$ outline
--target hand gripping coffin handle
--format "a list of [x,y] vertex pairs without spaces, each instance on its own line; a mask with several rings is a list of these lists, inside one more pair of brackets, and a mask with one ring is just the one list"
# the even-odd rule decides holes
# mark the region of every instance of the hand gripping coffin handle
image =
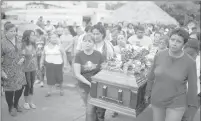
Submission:
[[100,96],[100,98],[107,101],[114,102],[119,104],[123,104],[122,98],[123,92],[124,91],[120,90],[118,92],[118,100],[107,97],[107,88],[108,90],[107,86],[103,86],[103,88],[102,92],[103,96]]

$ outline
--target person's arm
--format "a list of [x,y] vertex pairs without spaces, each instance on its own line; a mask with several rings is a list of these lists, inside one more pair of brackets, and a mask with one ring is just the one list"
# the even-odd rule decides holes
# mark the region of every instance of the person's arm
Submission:
[[187,76],[188,80],[188,85],[187,100],[187,104],[189,107],[198,108],[198,104],[197,89],[197,73],[196,66],[196,62],[191,62],[193,63],[189,64],[188,71],[188,76],[187,74],[188,78]]
[[[2,67],[1,68],[1,77],[5,79],[7,78],[7,75]],[[2,49],[1,54],[1,65],[3,63],[4,59],[4,54],[2,48],[1,51]]]
[[127,41],[129,44],[133,45],[132,41],[133,37],[134,36],[130,36]]
[[100,58],[99,63],[97,69],[94,73],[93,75],[95,75],[101,71],[104,67],[104,62],[107,60],[105,60],[103,55],[100,53]]
[[73,46],[73,37],[71,37],[71,39],[70,44],[69,44],[65,47],[65,51],[69,51],[67,50]]
[[81,75],[81,60],[79,54],[76,54],[75,61],[73,65],[75,77],[80,81],[90,86],[91,86],[91,84],[85,77]]
[[148,96],[150,96],[153,84],[154,84],[155,75],[154,71],[156,66],[156,60],[158,56],[158,54],[156,54],[154,58],[154,60],[148,73],[147,78],[146,94]]
[[40,67],[38,68],[42,69],[43,65],[44,67],[45,55],[45,51],[44,49],[41,55],[40,63]]

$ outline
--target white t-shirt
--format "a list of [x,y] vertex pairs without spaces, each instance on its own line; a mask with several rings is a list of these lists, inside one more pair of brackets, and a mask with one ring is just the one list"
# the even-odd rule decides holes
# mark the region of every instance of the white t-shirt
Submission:
[[63,62],[62,55],[60,50],[60,46],[56,45],[54,48],[50,48],[47,46],[46,45],[44,49],[45,53],[45,61],[49,63],[56,64],[62,64]]
[[142,39],[138,39],[136,35],[131,36],[128,40],[128,42],[132,45],[136,45],[137,43],[141,43],[139,44],[147,49],[149,48],[149,47],[152,43],[152,41],[150,37],[145,36],[144,35]]

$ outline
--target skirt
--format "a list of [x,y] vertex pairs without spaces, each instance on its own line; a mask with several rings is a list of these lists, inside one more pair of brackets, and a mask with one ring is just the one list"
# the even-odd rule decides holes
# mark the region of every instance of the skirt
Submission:
[[63,82],[63,64],[56,64],[45,62],[46,71],[47,85],[51,85],[52,86],[56,84],[62,84]]

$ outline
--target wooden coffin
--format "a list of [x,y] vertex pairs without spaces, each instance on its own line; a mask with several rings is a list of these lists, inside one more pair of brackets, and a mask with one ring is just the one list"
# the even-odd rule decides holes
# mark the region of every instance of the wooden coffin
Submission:
[[147,82],[145,77],[139,76],[140,77],[129,76],[123,73],[117,72],[113,72],[105,70],[103,70],[93,77],[92,78],[91,90],[90,94],[91,98],[89,99],[89,103],[96,106],[104,108],[110,110],[127,115],[129,115],[133,117],[137,117],[149,104],[145,103],[144,94],[145,96],[146,82]]

